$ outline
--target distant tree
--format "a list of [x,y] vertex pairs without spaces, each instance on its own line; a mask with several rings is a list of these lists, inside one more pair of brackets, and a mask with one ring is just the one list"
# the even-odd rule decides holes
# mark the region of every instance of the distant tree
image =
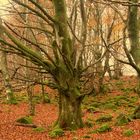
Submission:
[[[9,103],[15,103],[15,100],[13,91],[10,81],[10,77],[8,69],[7,60],[7,55],[5,51],[3,50],[1,50],[0,53],[0,69],[3,79],[6,91],[5,89],[6,92],[7,100]],[[1,31],[0,36],[0,37],[4,37],[4,32]],[[2,48],[4,44],[2,43],[0,44],[1,48]],[[0,24],[2,24],[2,21],[0,21]]]

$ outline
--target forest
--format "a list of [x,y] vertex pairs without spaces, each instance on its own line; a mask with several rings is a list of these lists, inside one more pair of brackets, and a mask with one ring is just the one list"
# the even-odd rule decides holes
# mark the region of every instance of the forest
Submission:
[[140,0],[0,0],[0,140],[87,140],[140,140],[140,39]]

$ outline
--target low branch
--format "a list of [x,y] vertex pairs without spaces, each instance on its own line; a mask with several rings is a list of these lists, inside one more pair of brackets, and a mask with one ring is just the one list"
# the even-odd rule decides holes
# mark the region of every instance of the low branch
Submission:
[[33,124],[26,124],[20,123],[16,123],[15,126],[16,126],[29,127],[33,128],[37,128],[37,125]]

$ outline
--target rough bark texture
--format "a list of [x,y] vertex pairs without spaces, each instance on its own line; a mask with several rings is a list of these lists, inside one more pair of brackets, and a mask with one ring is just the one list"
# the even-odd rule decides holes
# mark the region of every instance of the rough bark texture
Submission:
[[56,123],[56,125],[62,128],[69,129],[76,129],[82,127],[83,127],[83,123],[81,117],[82,119],[81,112],[81,100],[79,99],[73,101],[68,97],[63,94],[60,95],[59,110],[59,115],[58,119]]

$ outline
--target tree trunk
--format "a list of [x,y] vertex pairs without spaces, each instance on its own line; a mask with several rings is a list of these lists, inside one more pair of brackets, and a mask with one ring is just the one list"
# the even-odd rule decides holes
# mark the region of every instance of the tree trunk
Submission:
[[[130,6],[128,12],[128,33],[131,47],[131,51],[130,52],[137,66],[140,68],[140,47],[139,36],[139,32],[138,28],[139,30],[138,17],[138,7],[136,6]],[[132,0],[130,1],[136,3],[139,1],[137,0]]]
[[10,78],[8,70],[7,65],[6,53],[3,51],[0,52],[0,58],[1,56],[0,60],[1,60],[0,64],[2,75],[4,82],[4,83],[6,90],[7,101],[9,101],[9,103],[14,103],[15,101],[15,99],[13,93],[12,87],[10,83]]
[[63,94],[60,94],[59,109],[59,116],[57,121],[55,125],[61,127],[59,128],[70,129],[77,129],[83,127],[83,124],[81,110],[81,104],[82,100],[80,99],[76,99],[72,101],[73,100],[69,99],[71,98]]
[[[130,6],[128,10],[128,33],[131,47],[131,51],[130,52],[132,56],[134,61],[135,61],[136,67],[137,65],[138,70],[136,69],[138,76],[138,81],[137,92],[139,96],[140,94],[140,48],[139,35],[139,31],[138,16],[138,7],[136,6]],[[133,114],[135,119],[140,119],[140,104],[136,109]],[[138,0],[131,0],[131,2],[138,3]]]
[[114,64],[114,73],[113,78],[115,79],[119,79],[122,75],[123,77],[122,69],[122,65],[119,61],[115,60],[113,61],[115,61]]
[[[10,82],[10,78],[7,66],[7,59],[6,52],[2,51],[0,51],[0,61],[1,59],[0,64],[0,68],[4,82],[4,83],[6,90],[7,100],[11,103],[15,103],[15,99],[13,94],[13,90],[11,85]],[[3,31],[0,32],[0,37],[3,36]],[[0,18],[0,26],[2,24],[2,20]],[[3,45],[2,43],[1,45]]]
[[35,114],[35,104],[33,100],[33,87],[30,85],[28,85],[27,90],[28,95],[29,109],[29,115],[34,116]]

